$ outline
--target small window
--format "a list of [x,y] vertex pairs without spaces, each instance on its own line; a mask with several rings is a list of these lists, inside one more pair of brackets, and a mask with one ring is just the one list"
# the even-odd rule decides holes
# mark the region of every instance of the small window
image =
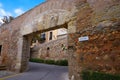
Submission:
[[41,33],[40,38],[44,40],[46,40],[46,36],[45,33]]
[[2,46],[1,44],[0,47],[0,55],[1,57]]
[[48,50],[51,48],[47,47],[47,51]]
[[50,33],[49,40],[52,40],[53,33],[51,31]]
[[45,33],[41,33],[41,38],[45,38]]

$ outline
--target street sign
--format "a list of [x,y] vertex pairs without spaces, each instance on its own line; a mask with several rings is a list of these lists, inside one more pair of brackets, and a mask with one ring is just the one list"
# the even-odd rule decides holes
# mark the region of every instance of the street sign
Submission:
[[77,39],[81,42],[84,41],[88,41],[89,39],[89,37],[88,36],[84,36]]

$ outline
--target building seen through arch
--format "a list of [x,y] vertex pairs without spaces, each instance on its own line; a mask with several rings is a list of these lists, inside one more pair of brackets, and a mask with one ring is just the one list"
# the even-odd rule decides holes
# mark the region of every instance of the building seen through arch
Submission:
[[38,39],[32,43],[31,47],[31,51],[30,55],[31,53],[31,58],[38,58],[45,59],[60,60],[67,60],[68,56],[67,51],[67,29],[65,28],[61,28],[59,29],[53,30],[41,33],[42,34],[36,34],[39,35],[39,39]]

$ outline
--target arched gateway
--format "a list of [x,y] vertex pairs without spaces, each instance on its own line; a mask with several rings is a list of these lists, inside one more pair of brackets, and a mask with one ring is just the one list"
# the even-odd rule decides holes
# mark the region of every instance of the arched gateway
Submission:
[[[120,1],[118,0],[47,0],[46,2],[34,8],[22,15],[18,17],[9,23],[5,24],[0,27],[0,64],[2,64],[6,65],[8,69],[14,71],[18,72],[22,72],[26,70],[28,67],[28,62],[30,50],[29,49],[30,43],[33,36],[38,33],[42,33],[42,32],[51,30],[61,28],[63,27],[68,29],[68,40],[69,68],[69,72],[70,78],[75,78],[75,80],[80,80],[81,71],[84,70],[91,69],[89,70],[94,70],[111,73],[120,73],[120,68],[117,66],[120,66],[119,56],[120,52],[120,21]],[[106,68],[106,67],[106,66],[110,68]]]

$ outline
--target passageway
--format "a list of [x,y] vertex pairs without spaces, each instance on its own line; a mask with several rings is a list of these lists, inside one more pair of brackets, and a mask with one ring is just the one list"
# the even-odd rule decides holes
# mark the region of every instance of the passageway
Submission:
[[30,69],[27,69],[29,70],[25,72],[20,74],[20,75],[15,76],[10,78],[4,79],[7,80],[68,80],[68,68],[64,66],[49,65],[45,64],[35,63],[31,63],[30,61],[29,66],[30,64]]

